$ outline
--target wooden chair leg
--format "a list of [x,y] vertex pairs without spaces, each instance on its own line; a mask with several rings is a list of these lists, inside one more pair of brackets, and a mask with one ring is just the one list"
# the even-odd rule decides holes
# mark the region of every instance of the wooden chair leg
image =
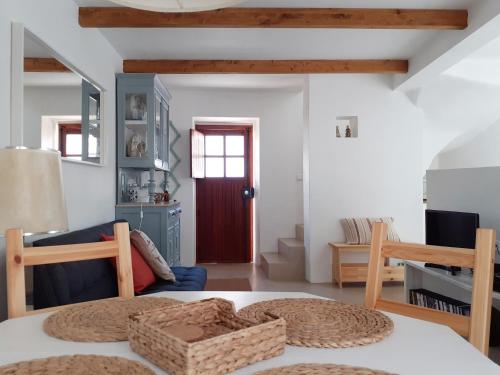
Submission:
[[473,286],[471,306],[471,313],[469,342],[484,354],[488,356],[491,311],[493,282],[493,273],[495,257],[495,248],[496,234],[494,230],[488,229],[478,229],[476,239],[475,264],[475,270],[473,278]]
[[117,258],[117,273],[119,296],[125,298],[130,298],[134,297],[134,289],[132,271],[131,251],[130,244],[130,237],[128,223],[116,223],[114,226],[114,233],[115,239],[118,243],[118,248],[119,255]]
[[23,238],[23,231],[20,229],[8,229],[6,232],[6,254],[7,288],[8,319],[24,316],[26,312],[25,270],[23,252],[24,247]]
[[387,236],[387,224],[383,223],[374,223],[372,230],[372,240],[369,260],[368,269],[368,274],[366,286],[365,303],[366,307],[374,309],[377,301],[380,297],[382,287],[384,266],[384,257],[382,257],[382,244]]

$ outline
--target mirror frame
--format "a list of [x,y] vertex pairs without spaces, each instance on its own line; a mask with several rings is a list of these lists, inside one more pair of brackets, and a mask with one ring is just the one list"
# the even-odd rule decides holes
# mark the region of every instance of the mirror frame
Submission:
[[63,157],[60,159],[64,162],[100,167],[105,166],[106,139],[105,122],[106,117],[104,105],[104,95],[106,90],[77,68],[25,26],[21,23],[16,22],[12,22],[11,27],[11,91],[10,146],[23,146],[24,130],[24,45],[25,32],[29,32],[31,38],[50,51],[53,57],[57,59],[74,73],[76,74],[99,90],[101,94],[100,101],[100,111],[101,117],[100,138],[101,142],[100,149],[100,161],[97,163],[87,161],[70,159]]

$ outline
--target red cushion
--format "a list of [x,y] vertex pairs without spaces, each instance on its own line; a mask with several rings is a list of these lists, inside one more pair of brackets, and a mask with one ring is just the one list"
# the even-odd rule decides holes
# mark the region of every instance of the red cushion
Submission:
[[[148,287],[156,282],[155,276],[152,270],[146,262],[142,256],[132,243],[131,244],[132,271],[133,275],[134,289],[135,293],[139,293]],[[109,236],[102,233],[101,238],[104,241],[113,241],[115,236]],[[116,259],[114,257],[111,262],[116,269]]]

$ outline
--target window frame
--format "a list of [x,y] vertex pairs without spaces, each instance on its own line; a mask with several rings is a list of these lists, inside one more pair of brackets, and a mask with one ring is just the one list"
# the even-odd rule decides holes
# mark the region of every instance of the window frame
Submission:
[[[223,136],[223,151],[221,155],[204,155],[203,159],[205,174],[204,178],[215,179],[243,179],[247,178],[248,171],[246,165],[244,165],[243,176],[234,177],[230,176],[227,176],[226,165],[226,160],[234,158],[243,158],[244,164],[245,162],[248,150],[247,149],[247,145],[243,145],[243,155],[226,155],[226,136],[243,136],[245,140],[245,128],[236,130],[234,129],[207,130],[203,131],[204,136],[204,147],[206,152],[206,141],[207,137],[214,136]],[[223,176],[213,177],[208,177],[206,174],[206,165],[207,159],[216,159],[221,157],[223,160]]]

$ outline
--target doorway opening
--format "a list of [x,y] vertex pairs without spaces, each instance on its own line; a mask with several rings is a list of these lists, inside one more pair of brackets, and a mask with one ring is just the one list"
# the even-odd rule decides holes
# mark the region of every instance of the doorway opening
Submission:
[[198,119],[194,121],[191,140],[192,156],[192,175],[195,179],[196,263],[251,263],[257,258],[256,249],[257,230],[256,225],[256,206],[255,192],[258,182],[258,119],[220,119]]

